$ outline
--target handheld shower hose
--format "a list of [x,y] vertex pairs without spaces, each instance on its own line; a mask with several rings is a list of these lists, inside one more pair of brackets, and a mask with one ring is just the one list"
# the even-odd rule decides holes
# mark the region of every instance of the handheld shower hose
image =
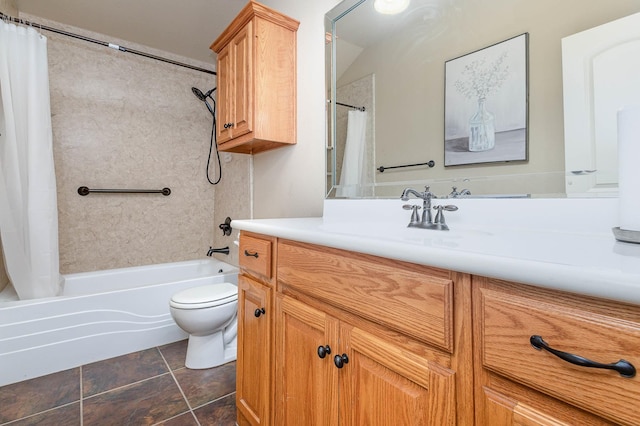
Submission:
[[[212,115],[212,129],[210,142],[210,146],[206,169],[206,176],[209,183],[215,185],[220,182],[222,175],[221,162],[216,139],[216,118],[215,114],[216,104],[215,100],[211,95],[216,89],[215,87],[205,93],[193,86],[191,89],[194,95],[200,100],[204,102],[207,108]],[[209,176],[210,161],[214,144],[215,146],[219,173],[218,178],[213,182]],[[207,97],[213,102],[213,108],[208,102]]]

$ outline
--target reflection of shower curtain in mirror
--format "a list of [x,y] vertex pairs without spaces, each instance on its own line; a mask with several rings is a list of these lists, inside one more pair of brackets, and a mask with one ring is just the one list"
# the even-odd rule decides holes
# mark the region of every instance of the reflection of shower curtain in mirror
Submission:
[[339,187],[336,192],[337,197],[355,197],[364,195],[362,185],[366,183],[367,178],[366,173],[366,163],[365,159],[366,149],[366,135],[367,113],[366,111],[353,110],[348,112],[347,135],[339,183]]

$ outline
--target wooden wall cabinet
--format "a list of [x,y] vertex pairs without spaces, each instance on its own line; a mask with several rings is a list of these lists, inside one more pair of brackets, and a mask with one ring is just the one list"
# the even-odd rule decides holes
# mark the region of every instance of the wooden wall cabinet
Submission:
[[250,1],[229,26],[210,47],[217,55],[217,141],[219,150],[232,152],[252,154],[296,143],[296,86],[297,82],[296,63],[296,36],[299,22],[254,1]]

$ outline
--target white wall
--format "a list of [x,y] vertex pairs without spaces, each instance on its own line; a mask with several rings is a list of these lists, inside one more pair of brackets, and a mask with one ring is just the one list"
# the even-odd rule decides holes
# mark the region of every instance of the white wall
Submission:
[[254,204],[254,218],[287,217],[306,217],[322,215],[325,186],[324,143],[325,139],[324,18],[325,13],[338,4],[340,0],[263,0],[262,3],[300,21],[297,37],[297,131],[298,141],[296,145],[259,154],[254,156],[253,194]]

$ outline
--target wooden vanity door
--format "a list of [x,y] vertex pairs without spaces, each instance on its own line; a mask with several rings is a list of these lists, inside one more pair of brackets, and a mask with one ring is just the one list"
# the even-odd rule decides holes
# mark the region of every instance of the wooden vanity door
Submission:
[[401,349],[378,337],[343,323],[340,331],[341,345],[350,360],[340,370],[339,395],[340,425],[356,426],[361,425],[377,426],[422,425],[454,426],[456,421],[454,372],[430,362],[424,358]]
[[239,296],[238,303],[238,340],[236,399],[239,424],[264,425],[270,425],[271,377],[272,360],[271,349],[271,323],[273,315],[272,306],[272,289],[244,275],[240,275],[238,281]]
[[[292,298],[278,294],[276,301],[276,329],[275,356],[276,362],[275,379],[276,411],[275,424],[281,426],[313,425],[318,426],[336,426],[338,421],[337,410],[337,383],[339,370],[335,367],[333,359],[338,340],[338,321],[324,313]],[[328,345],[331,352],[320,358],[318,348]]]

